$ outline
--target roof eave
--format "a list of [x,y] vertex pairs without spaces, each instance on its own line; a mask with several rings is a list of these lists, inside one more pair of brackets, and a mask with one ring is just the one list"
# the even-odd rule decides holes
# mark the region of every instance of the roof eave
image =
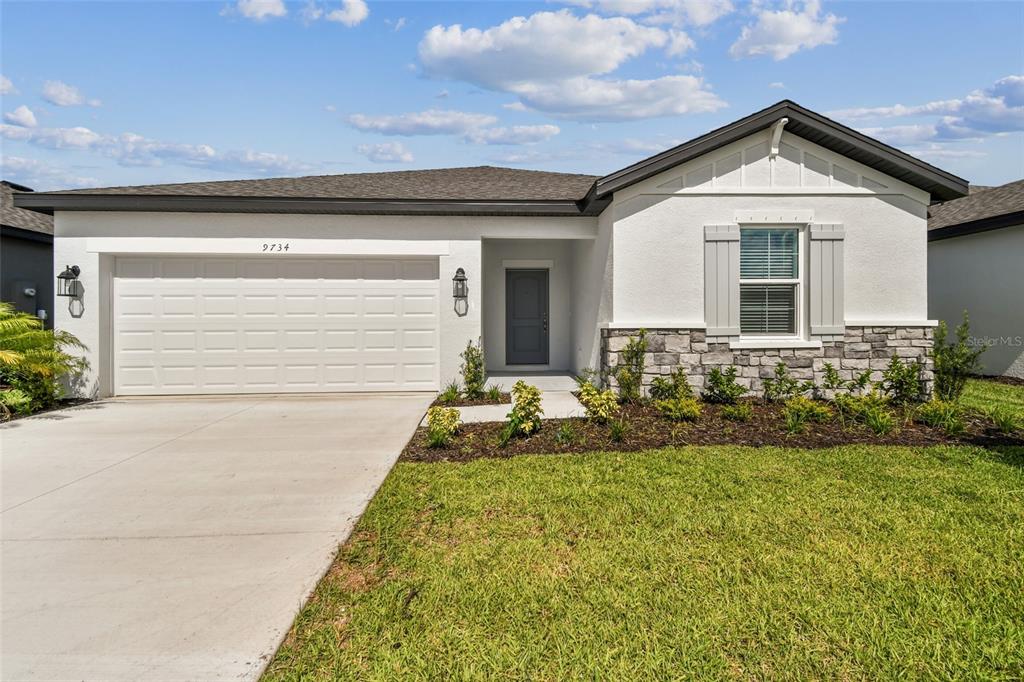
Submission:
[[1022,210],[942,227],[929,230],[926,238],[929,242],[980,233],[1024,224],[1024,210]]

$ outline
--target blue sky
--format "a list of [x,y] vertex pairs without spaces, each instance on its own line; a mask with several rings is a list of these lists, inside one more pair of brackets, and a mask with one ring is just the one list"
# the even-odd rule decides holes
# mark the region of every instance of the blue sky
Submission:
[[1024,177],[1024,2],[739,2],[735,0],[572,0],[568,2],[369,2],[362,0],[225,0],[221,2],[0,2],[3,177],[41,189],[477,165],[485,164],[600,174],[612,171],[786,98],[854,126],[978,184],[999,184]]

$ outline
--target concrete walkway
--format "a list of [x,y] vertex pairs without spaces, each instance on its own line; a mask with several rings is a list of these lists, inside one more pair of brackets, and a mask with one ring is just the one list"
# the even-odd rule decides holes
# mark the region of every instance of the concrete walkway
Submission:
[[[514,384],[520,379],[531,385],[538,387],[542,392],[543,419],[556,419],[585,416],[585,411],[572,392],[576,390],[576,383],[571,374],[564,372],[541,372],[528,374],[512,372],[489,372],[487,385],[498,385],[503,392],[509,392]],[[511,408],[510,404],[459,407],[462,423],[505,421]],[[425,417],[420,425],[426,425]]]
[[2,543],[0,674],[4,680],[256,680],[301,606],[382,481],[434,396],[430,394],[365,395],[109,400],[13,422],[0,427],[0,536]]

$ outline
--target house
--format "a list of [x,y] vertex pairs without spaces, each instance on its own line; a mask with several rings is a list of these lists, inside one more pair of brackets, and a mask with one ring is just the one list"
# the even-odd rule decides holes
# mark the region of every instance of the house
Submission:
[[972,340],[988,347],[981,357],[984,373],[1024,378],[1024,305],[1021,301],[1024,281],[1024,179],[996,187],[977,190],[972,186],[969,196],[935,205],[930,208],[928,225],[929,277],[929,310],[931,316],[945,321],[952,328],[959,324],[964,310],[969,312]]
[[48,215],[15,207],[12,199],[14,192],[32,192],[31,188],[6,181],[0,181],[0,300],[13,304],[17,310],[42,317],[47,328],[51,328],[54,307],[53,242],[53,218]]
[[15,205],[55,215],[57,264],[80,266],[79,294],[55,321],[87,344],[91,369],[83,386],[94,395],[336,391],[434,390],[458,375],[462,350],[481,339],[490,371],[611,369],[629,335],[644,327],[650,334],[647,379],[683,366],[697,386],[711,368],[739,364],[743,383],[755,391],[780,359],[808,378],[828,361],[845,373],[882,368],[893,355],[925,361],[934,323],[927,315],[927,207],[968,194],[967,182],[787,100],[604,177],[486,167],[96,189],[17,195]]

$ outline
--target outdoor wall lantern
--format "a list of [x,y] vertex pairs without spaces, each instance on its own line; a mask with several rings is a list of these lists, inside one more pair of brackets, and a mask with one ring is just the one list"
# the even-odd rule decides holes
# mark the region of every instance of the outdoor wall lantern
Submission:
[[79,283],[78,278],[80,274],[80,268],[76,265],[74,266],[66,266],[65,270],[57,276],[57,295],[65,297],[79,297]]
[[468,279],[463,268],[459,267],[456,272],[453,278],[453,297],[457,300],[464,300],[468,298]]

